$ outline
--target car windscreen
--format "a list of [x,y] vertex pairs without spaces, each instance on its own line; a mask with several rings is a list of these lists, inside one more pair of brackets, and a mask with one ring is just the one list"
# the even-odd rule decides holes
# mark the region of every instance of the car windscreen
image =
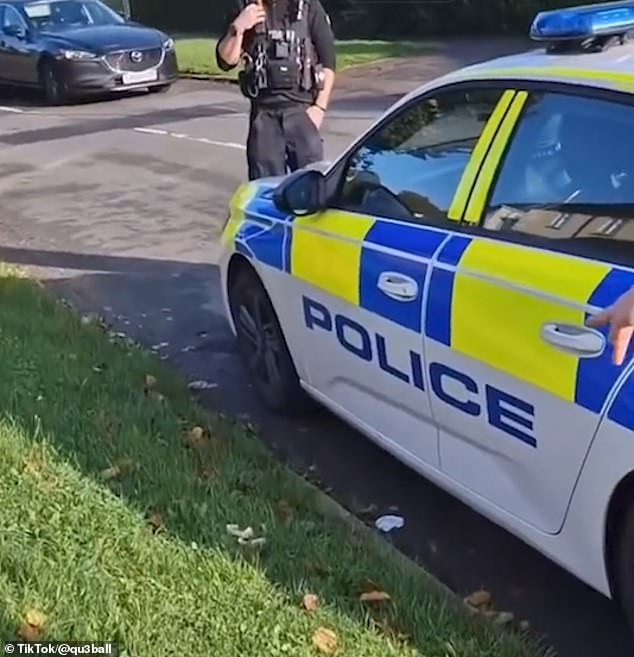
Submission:
[[47,31],[59,31],[67,29],[74,29],[81,27],[116,25],[123,23],[125,19],[98,0],[55,0],[51,2],[38,1],[24,4],[23,9],[35,29]]

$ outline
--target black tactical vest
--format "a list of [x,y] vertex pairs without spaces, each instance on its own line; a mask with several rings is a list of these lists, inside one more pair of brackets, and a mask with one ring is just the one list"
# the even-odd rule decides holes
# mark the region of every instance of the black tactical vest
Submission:
[[322,86],[323,73],[316,60],[315,49],[310,37],[308,13],[310,0],[288,0],[287,9],[282,16],[271,5],[267,6],[267,20],[265,25],[258,26],[245,49],[244,59],[245,63],[244,72],[240,81],[243,94],[252,99],[270,95],[316,94]]

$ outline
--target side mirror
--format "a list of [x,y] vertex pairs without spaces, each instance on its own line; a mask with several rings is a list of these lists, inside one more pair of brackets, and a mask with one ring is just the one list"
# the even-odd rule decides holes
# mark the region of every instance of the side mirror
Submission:
[[20,39],[25,39],[27,34],[25,28],[19,25],[13,24],[14,25],[9,25],[4,28],[5,35],[13,37]]
[[297,216],[303,216],[313,214],[324,209],[327,203],[326,180],[321,171],[310,169],[296,171],[283,181],[274,191],[273,198],[276,207],[283,212],[290,212]]

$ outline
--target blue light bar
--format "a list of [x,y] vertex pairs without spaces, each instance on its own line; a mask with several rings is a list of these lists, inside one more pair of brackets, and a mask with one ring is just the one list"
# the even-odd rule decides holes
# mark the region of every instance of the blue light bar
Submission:
[[586,38],[624,34],[634,28],[634,0],[625,0],[616,2],[600,3],[543,12],[539,13],[534,20],[530,32],[530,39],[544,41],[581,40]]

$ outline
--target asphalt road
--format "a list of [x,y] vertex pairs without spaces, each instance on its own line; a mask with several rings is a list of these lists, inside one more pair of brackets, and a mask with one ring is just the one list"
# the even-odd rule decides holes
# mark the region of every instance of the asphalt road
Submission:
[[[259,424],[266,443],[299,472],[310,472],[353,512],[371,508],[374,515],[397,509],[407,522],[392,540],[461,595],[483,587],[492,592],[497,609],[512,611],[557,648],[560,657],[624,657],[634,654],[624,622],[610,603],[525,546],[417,476],[325,412],[307,423],[293,424],[264,413],[245,380],[220,307],[216,261],[220,228],[231,192],[245,175],[246,104],[231,87],[184,81],[167,96],[141,96],[47,110],[28,97],[5,91],[0,100],[0,259],[27,266],[83,312],[98,312],[121,331],[154,349],[193,380],[204,379],[213,386],[202,394],[206,403]],[[336,154],[392,100],[358,92],[336,102],[325,129],[327,155]]]

